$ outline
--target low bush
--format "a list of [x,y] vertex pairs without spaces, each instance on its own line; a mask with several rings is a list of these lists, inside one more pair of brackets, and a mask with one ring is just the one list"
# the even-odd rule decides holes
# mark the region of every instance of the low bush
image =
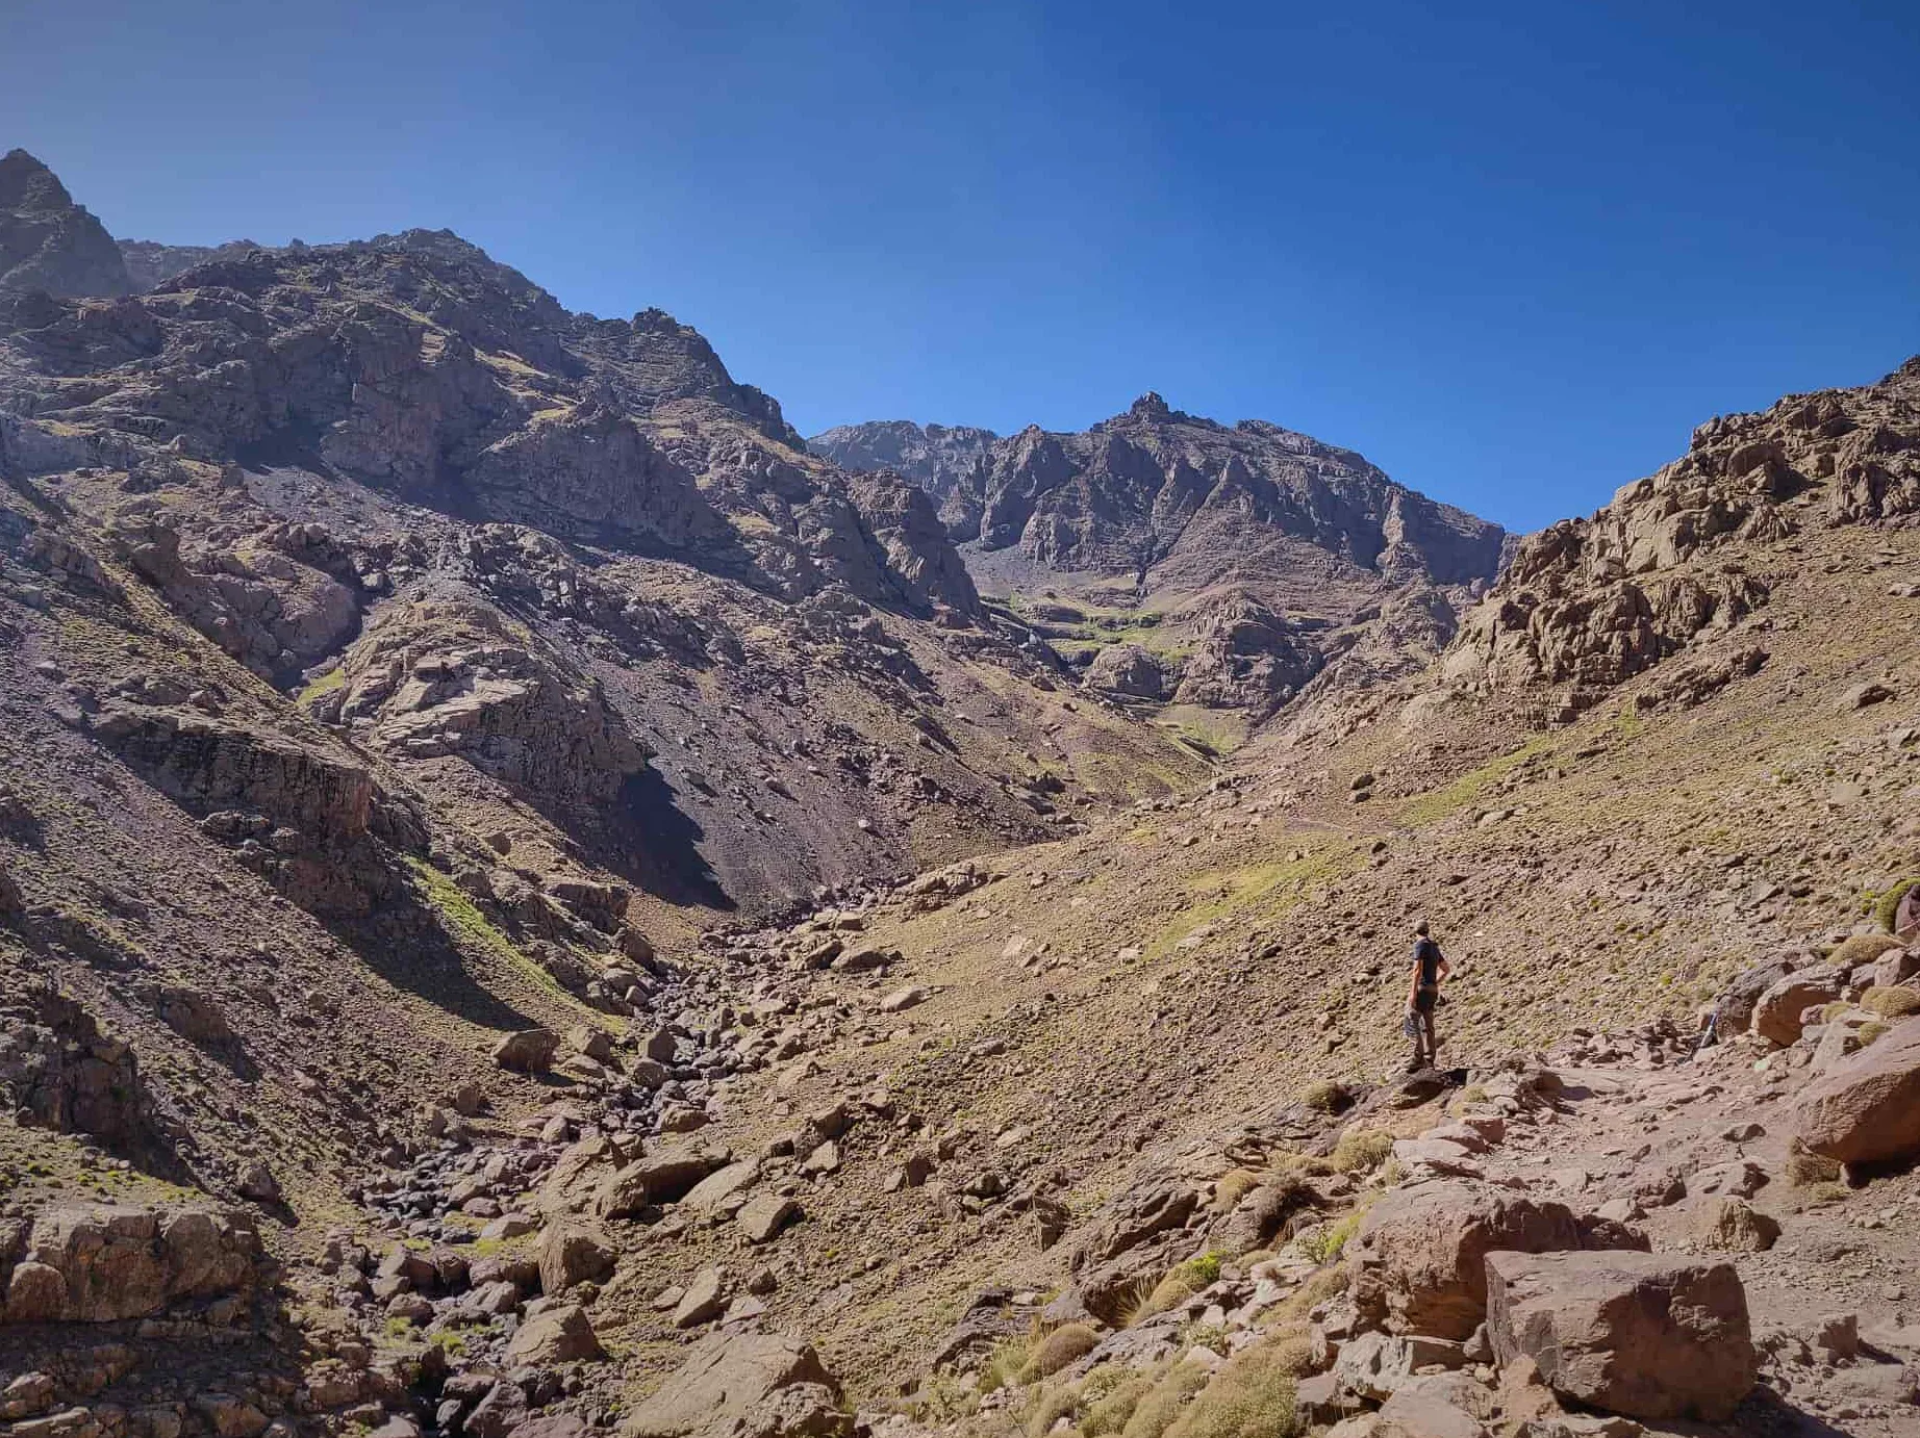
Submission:
[[1874,961],[1890,950],[1901,947],[1899,943],[1886,934],[1855,934],[1842,941],[1828,956],[1828,962],[1840,967],[1854,967]]
[[1196,1364],[1174,1363],[1168,1367],[1149,1393],[1140,1399],[1122,1431],[1122,1438],[1161,1438],[1180,1416],[1195,1392],[1208,1385],[1210,1375]]
[[1052,1331],[1035,1348],[1022,1373],[1023,1381],[1030,1382],[1037,1378],[1050,1377],[1086,1355],[1098,1344],[1098,1338],[1089,1326],[1079,1323],[1068,1323]]
[[1048,1386],[1039,1390],[1028,1405],[1026,1431],[1030,1438],[1044,1438],[1061,1418],[1072,1418],[1079,1406],[1078,1394],[1071,1385],[1057,1387]]
[[1213,1204],[1214,1212],[1223,1214],[1231,1212],[1247,1194],[1260,1185],[1261,1180],[1258,1174],[1246,1169],[1233,1169],[1223,1176],[1216,1186]]
[[1330,1114],[1338,1113],[1350,1105],[1351,1097],[1345,1086],[1335,1080],[1320,1080],[1308,1086],[1302,1095],[1302,1100],[1308,1107]]
[[1289,1358],[1285,1345],[1265,1345],[1244,1350],[1220,1369],[1211,1382],[1167,1431],[1166,1438],[1292,1438],[1302,1430],[1295,1408],[1295,1374],[1288,1369]]
[[1920,1010],[1920,991],[1904,986],[1874,987],[1866,992],[1861,1001],[1863,1007],[1884,1018],[1906,1017]]
[[1082,1387],[1082,1399],[1091,1399],[1077,1427],[1085,1438],[1105,1438],[1122,1433],[1141,1401],[1154,1389],[1156,1380],[1153,1376],[1117,1368],[1103,1368],[1099,1373],[1113,1373],[1116,1379],[1096,1393],[1092,1375]]

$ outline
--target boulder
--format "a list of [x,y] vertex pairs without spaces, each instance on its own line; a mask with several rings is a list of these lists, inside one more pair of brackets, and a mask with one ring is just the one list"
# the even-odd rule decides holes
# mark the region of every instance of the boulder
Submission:
[[1739,1197],[1725,1195],[1704,1199],[1694,1208],[1689,1221],[1689,1233],[1695,1242],[1706,1249],[1736,1252],[1761,1252],[1771,1248],[1781,1233],[1780,1224]]
[[1331,1371],[1341,1391],[1376,1402],[1384,1401],[1415,1375],[1416,1370],[1433,1364],[1457,1369],[1464,1361],[1460,1343],[1417,1335],[1393,1336],[1369,1331],[1342,1345]]
[[1521,1253],[1494,1251],[1487,1256],[1488,1328],[1496,1358],[1502,1365],[1531,1357],[1547,1385],[1564,1398],[1635,1418],[1725,1421],[1754,1385],[1758,1369],[1744,1292],[1733,1264],[1629,1252]]
[[1378,1412],[1391,1432],[1406,1438],[1481,1438],[1496,1410],[1496,1397],[1490,1388],[1463,1373],[1451,1372],[1410,1378],[1398,1385]]
[[1874,1043],[1844,1059],[1799,1094],[1790,1112],[1794,1135],[1808,1150],[1845,1163],[1870,1163],[1902,1158],[1920,1151],[1920,1021],[1904,1021]]
[[735,1195],[750,1187],[758,1179],[760,1167],[756,1160],[744,1160],[718,1169],[704,1177],[678,1200],[682,1207],[704,1216],[710,1216]]
[[800,1339],[780,1335],[741,1333],[714,1335],[693,1346],[684,1362],[650,1395],[638,1405],[622,1430],[626,1438],[687,1438],[696,1431],[742,1419],[784,1389],[800,1385],[817,1386],[835,1394],[838,1388],[814,1350]]
[[628,1217],[649,1206],[679,1201],[695,1189],[701,1182],[723,1166],[727,1156],[724,1151],[683,1141],[662,1145],[601,1179],[593,1204],[595,1212],[603,1218]]
[[559,1036],[544,1028],[535,1028],[509,1034],[500,1040],[493,1052],[494,1062],[502,1068],[530,1074],[548,1072],[559,1046]]
[[1563,1203],[1525,1196],[1503,1188],[1461,1180],[1408,1185],[1391,1191],[1367,1213],[1350,1247],[1351,1291],[1361,1313],[1397,1333],[1419,1333],[1459,1341],[1469,1337],[1486,1316],[1487,1297],[1485,1256],[1496,1249],[1533,1253],[1617,1246],[1645,1247],[1646,1240],[1622,1225],[1585,1222]]
[[615,1247],[606,1233],[590,1225],[556,1221],[543,1230],[538,1241],[537,1254],[542,1290],[547,1295],[556,1296],[578,1283],[600,1280],[613,1271],[615,1264]]
[[1113,1200],[1074,1254],[1074,1266],[1106,1263],[1160,1233],[1183,1226],[1198,1205],[1200,1194],[1189,1182],[1173,1181],[1152,1181],[1122,1193]]
[[800,1206],[795,1200],[767,1191],[749,1199],[736,1216],[736,1221],[748,1243],[762,1243],[772,1240],[788,1223],[800,1216]]
[[597,1360],[606,1357],[583,1307],[570,1303],[562,1303],[545,1308],[526,1319],[515,1333],[506,1350],[508,1366],[544,1365],[562,1362]]
[[1805,1009],[1836,1001],[1841,995],[1844,985],[1839,975],[1830,968],[1810,968],[1789,974],[1772,984],[1756,1002],[1750,1022],[1751,1031],[1781,1046],[1790,1045],[1799,1039],[1804,1026],[1803,1017]]
[[702,1270],[689,1282],[673,1312],[672,1321],[676,1328],[692,1328],[711,1321],[719,1316],[724,1309],[727,1296],[726,1274],[719,1267],[709,1267]]

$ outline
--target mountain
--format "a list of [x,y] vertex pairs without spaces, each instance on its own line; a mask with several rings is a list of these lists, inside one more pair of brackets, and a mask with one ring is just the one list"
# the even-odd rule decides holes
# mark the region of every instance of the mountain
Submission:
[[1004,439],[982,430],[883,422],[834,428],[808,441],[814,451],[849,469],[898,473],[927,489],[983,592],[1010,605],[1105,691],[1141,699],[1237,710],[1263,720],[1329,667],[1342,682],[1373,680],[1422,665],[1451,639],[1458,615],[1497,574],[1507,537],[1500,528],[1397,485],[1357,454],[1259,420],[1228,427],[1171,408],[1151,393],[1119,415],[1078,434],[1031,429]]
[[44,290],[59,297],[128,295],[134,288],[117,245],[96,217],[75,202],[60,181],[46,166],[23,150],[15,149],[0,158],[0,291]]
[[[1515,543],[1392,484],[1358,457],[1264,425],[1214,426],[1149,400],[1083,436],[893,437],[895,469],[986,445],[949,493],[807,452],[771,397],[737,380],[697,331],[654,309],[620,321],[579,314],[455,235],[419,231],[324,247],[222,246],[137,294],[0,293],[0,1419],[7,1438],[679,1438],[1594,1434],[1911,1432],[1920,1352],[1908,1301],[1920,1054],[1920,821],[1911,814],[1920,638],[1920,360],[1880,380],[1709,421],[1683,455],[1600,510]],[[1129,647],[1196,684],[1238,656],[1255,726],[1229,761],[1201,762],[1237,703],[1106,697]],[[1448,955],[1439,1067],[1405,1073],[1409,931],[1424,916]],[[1248,649],[1178,653],[1159,633],[1237,611]],[[953,544],[953,496],[981,498],[974,537]],[[1260,676],[1295,641],[1297,693]]]

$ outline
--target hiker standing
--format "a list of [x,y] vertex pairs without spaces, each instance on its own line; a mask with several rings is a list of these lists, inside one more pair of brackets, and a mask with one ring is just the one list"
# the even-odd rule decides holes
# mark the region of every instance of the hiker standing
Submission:
[[1414,1054],[1408,1066],[1408,1072],[1416,1072],[1425,1067],[1437,1066],[1437,1043],[1434,1032],[1433,1014],[1438,1001],[1440,983],[1450,974],[1450,965],[1437,944],[1431,939],[1428,921],[1421,919],[1415,925],[1416,940],[1411,969],[1406,1026],[1414,1043]]

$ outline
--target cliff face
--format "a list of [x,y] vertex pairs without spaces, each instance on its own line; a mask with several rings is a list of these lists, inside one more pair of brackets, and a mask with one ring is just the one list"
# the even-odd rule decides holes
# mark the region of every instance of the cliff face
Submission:
[[0,291],[45,291],[56,296],[121,296],[132,292],[134,286],[118,248],[100,221],[73,199],[55,175],[26,151],[17,149],[0,158]]

